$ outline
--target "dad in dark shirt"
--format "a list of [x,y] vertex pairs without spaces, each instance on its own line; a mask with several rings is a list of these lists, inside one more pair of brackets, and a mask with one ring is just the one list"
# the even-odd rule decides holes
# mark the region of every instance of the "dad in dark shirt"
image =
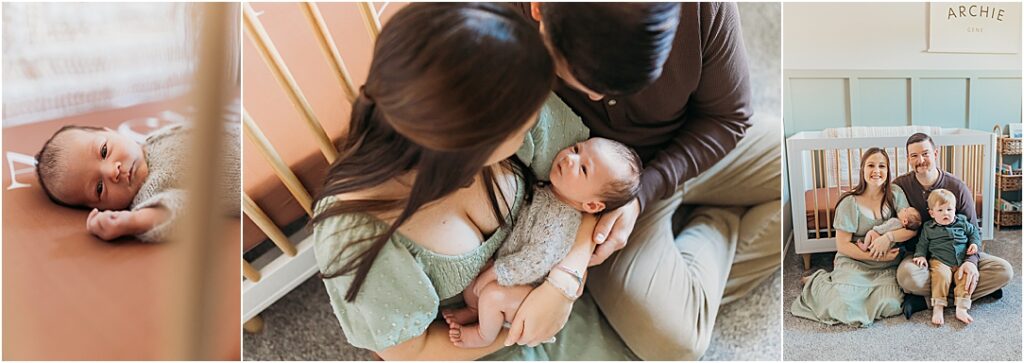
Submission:
[[[637,150],[644,163],[638,200],[601,215],[593,237],[598,246],[592,258],[588,287],[608,320],[635,354],[646,360],[687,360],[699,358],[707,348],[720,303],[740,297],[779,269],[779,127],[770,123],[753,138],[750,79],[736,3],[520,3],[523,13],[538,23],[539,29],[554,59],[559,80],[554,92],[581,117],[593,135],[617,140]],[[673,215],[682,203],[717,206],[697,208],[689,214],[679,237],[673,233]]]
[[[970,223],[980,227],[976,212],[974,194],[965,183],[950,173],[938,169],[936,162],[938,150],[930,137],[923,133],[916,133],[907,140],[908,165],[912,166],[912,170],[896,178],[892,181],[904,190],[910,205],[920,212],[924,223],[932,219],[928,212],[927,197],[934,189],[945,189],[950,191],[957,197],[956,213],[965,215]],[[967,274],[968,290],[974,300],[992,294],[1001,297],[1001,288],[1008,284],[1013,275],[1012,266],[1004,259],[984,253],[969,256],[956,274]],[[914,312],[927,309],[929,301],[923,297],[930,296],[930,276],[928,268],[919,267],[911,261],[916,248],[917,236],[904,242],[910,254],[898,265],[897,278],[899,284],[907,294],[904,301],[904,312],[907,318]]]

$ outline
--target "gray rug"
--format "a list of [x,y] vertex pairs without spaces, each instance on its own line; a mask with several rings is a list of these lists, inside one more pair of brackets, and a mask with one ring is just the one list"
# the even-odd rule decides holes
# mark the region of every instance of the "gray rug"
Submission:
[[[260,334],[244,334],[244,359],[265,361],[278,360],[366,360],[372,357],[369,352],[348,345],[341,329],[328,303],[329,299],[321,282],[315,278],[305,282],[262,313],[267,328]],[[780,299],[782,294],[780,273],[768,279],[748,296],[721,308],[710,347],[703,360],[779,360],[781,355],[781,338]],[[781,86],[780,69],[780,5],[776,3],[740,3],[740,10],[745,42],[750,62],[754,109],[758,116],[770,120],[780,120],[779,90]]]
[[[798,281],[803,272],[802,260],[790,249],[784,262],[784,359],[789,360],[1006,360],[1020,361],[1022,357],[1021,308],[1021,231],[1017,229],[997,232],[994,240],[985,244],[986,252],[1007,259],[1014,268],[1015,276],[1005,288],[1003,299],[982,298],[970,309],[975,321],[967,327],[955,320],[952,309],[946,309],[945,326],[935,327],[930,322],[930,312],[918,312],[908,321],[901,316],[885,319],[867,328],[854,328],[847,326],[830,326],[796,317],[789,313],[789,308],[801,289]],[[831,269],[834,253],[821,253],[812,257],[812,271],[820,268]]]

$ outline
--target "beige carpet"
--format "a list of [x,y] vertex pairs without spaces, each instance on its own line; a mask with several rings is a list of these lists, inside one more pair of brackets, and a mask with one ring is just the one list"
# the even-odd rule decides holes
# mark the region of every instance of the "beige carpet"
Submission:
[[[792,251],[787,255],[784,264],[784,359],[790,360],[1021,360],[1021,229],[997,232],[994,241],[986,242],[986,252],[1006,259],[1014,268],[1015,276],[1005,288],[1003,299],[982,298],[976,301],[970,312],[976,321],[967,327],[955,320],[952,309],[946,309],[945,319],[947,323],[941,327],[931,325],[929,312],[919,312],[908,321],[901,316],[885,319],[867,328],[855,328],[847,326],[827,326],[817,322],[796,317],[789,313],[790,306],[800,292],[799,279],[803,272],[802,261]],[[831,269],[834,253],[815,254],[812,260],[812,270],[822,268]]]

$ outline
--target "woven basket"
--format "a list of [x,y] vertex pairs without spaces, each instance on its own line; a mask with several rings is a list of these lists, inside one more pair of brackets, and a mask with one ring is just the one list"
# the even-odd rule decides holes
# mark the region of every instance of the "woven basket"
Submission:
[[997,189],[1003,191],[1012,191],[1021,190],[1021,186],[1022,178],[1020,175],[1012,176],[997,174]]
[[1019,155],[1022,153],[1021,144],[1021,139],[1018,139],[1006,137],[1000,137],[1001,146],[1002,154],[1007,155]]
[[999,226],[1003,227],[1014,226],[1021,226],[1021,212],[1013,212],[1003,211],[997,214],[999,218],[996,222]]

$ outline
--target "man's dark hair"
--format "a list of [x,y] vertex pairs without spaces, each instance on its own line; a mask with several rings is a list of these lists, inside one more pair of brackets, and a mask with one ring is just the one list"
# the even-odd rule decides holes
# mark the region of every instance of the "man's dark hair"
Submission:
[[907,148],[910,145],[918,143],[927,141],[931,144],[933,148],[935,148],[935,144],[931,137],[924,133],[915,133],[908,138],[906,144]]
[[598,93],[613,96],[635,93],[653,82],[661,75],[663,66],[669,55],[679,22],[680,8],[679,3],[543,3],[541,12],[542,22],[552,46],[566,61],[574,77],[585,86]]
[[67,131],[73,130],[92,131],[100,131],[105,130],[100,127],[71,125],[65,125],[47,139],[35,157],[37,163],[36,168],[37,178],[42,189],[48,198],[56,204],[67,207],[76,208],[80,208],[83,206],[72,205],[58,198],[52,191],[53,186],[51,183],[56,176],[61,174],[60,165],[59,161],[64,152],[63,146],[53,143],[57,136]]
[[605,205],[604,211],[611,211],[619,208],[635,199],[639,192],[640,186],[640,177],[642,170],[642,161],[638,154],[631,148],[620,142],[608,139],[614,152],[625,161],[629,169],[629,173],[625,179],[615,180],[608,184],[602,192],[601,198]]

